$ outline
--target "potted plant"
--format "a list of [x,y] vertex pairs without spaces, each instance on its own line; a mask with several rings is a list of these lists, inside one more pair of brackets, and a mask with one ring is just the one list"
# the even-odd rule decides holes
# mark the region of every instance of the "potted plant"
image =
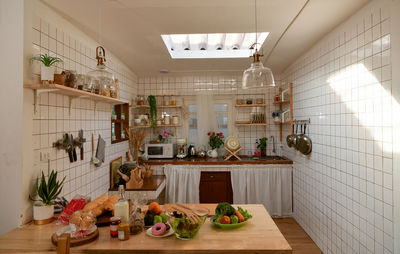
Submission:
[[50,56],[46,54],[41,54],[31,58],[31,61],[38,61],[44,64],[41,67],[41,79],[42,83],[49,83],[53,82],[54,78],[54,70],[53,66],[54,64],[59,62],[63,62],[63,60],[57,57]]
[[207,153],[208,156],[213,158],[217,158],[218,157],[218,153],[217,149],[224,143],[224,136],[222,132],[218,133],[212,132],[208,132],[209,140],[209,144],[212,150],[209,150]]
[[266,154],[267,142],[268,138],[264,137],[262,138],[261,138],[256,141],[257,147],[260,151],[261,156],[266,156]]
[[50,223],[54,215],[54,201],[62,190],[64,181],[66,177],[65,176],[61,182],[57,181],[57,171],[52,170],[48,178],[47,183],[43,171],[40,182],[39,184],[39,179],[37,179],[36,188],[37,194],[40,199],[33,199],[30,195],[29,198],[33,201],[35,201],[33,208],[33,217],[35,224],[43,224]]
[[154,95],[149,95],[147,99],[150,107],[150,119],[151,128],[152,126],[154,133],[157,127],[157,110],[156,99]]

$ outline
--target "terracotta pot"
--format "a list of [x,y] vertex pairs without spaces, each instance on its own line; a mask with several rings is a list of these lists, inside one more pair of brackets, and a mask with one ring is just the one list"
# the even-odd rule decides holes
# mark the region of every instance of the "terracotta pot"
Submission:
[[41,79],[42,83],[46,83],[51,82],[49,83],[53,82],[54,78],[54,68],[52,67],[41,66]]

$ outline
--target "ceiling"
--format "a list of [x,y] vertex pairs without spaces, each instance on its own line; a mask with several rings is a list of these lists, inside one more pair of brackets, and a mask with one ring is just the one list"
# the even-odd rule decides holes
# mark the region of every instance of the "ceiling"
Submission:
[[[140,77],[159,74],[159,70],[167,70],[171,73],[180,72],[205,71],[243,70],[249,67],[251,59],[243,58],[215,59],[172,59],[160,35],[165,34],[216,33],[255,32],[254,15],[254,1],[246,0],[100,0],[42,0],[48,5],[59,13],[94,39],[101,39],[102,45],[120,59]],[[281,72],[322,37],[368,2],[370,0],[310,0],[304,9],[276,46],[274,46],[285,30],[305,4],[307,0],[257,0],[258,31],[271,32],[264,43],[262,50],[265,56],[270,55],[263,63],[277,73]],[[101,37],[99,37],[99,27],[101,27]]]

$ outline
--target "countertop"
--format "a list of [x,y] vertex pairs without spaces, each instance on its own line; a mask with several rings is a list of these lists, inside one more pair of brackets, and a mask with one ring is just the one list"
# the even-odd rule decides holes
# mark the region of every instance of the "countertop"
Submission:
[[242,160],[232,159],[225,161],[223,157],[215,158],[192,158],[176,159],[178,158],[170,159],[151,159],[141,163],[146,163],[150,165],[163,165],[168,164],[183,165],[187,164],[204,165],[232,165],[255,164],[292,164],[294,162],[284,157],[274,156],[269,156],[263,157],[258,160],[254,160],[250,157],[246,156],[241,157]]
[[[219,229],[211,225],[208,218],[195,238],[189,241],[180,240],[173,236],[162,238],[156,238],[148,236],[143,232],[137,235],[131,235],[129,240],[125,241],[110,238],[109,227],[99,227],[100,234],[98,239],[93,242],[80,246],[71,248],[71,253],[185,253],[242,253],[246,254],[253,253],[278,253],[283,254],[292,253],[292,249],[266,210],[263,205],[255,204],[257,205],[240,205],[254,216],[247,224],[234,230],[225,230]],[[4,235],[0,236],[0,253],[13,253],[17,252],[40,253],[54,253],[57,247],[53,245],[50,239],[52,234],[62,227],[54,222],[46,225],[36,225],[30,224],[14,230]],[[216,204],[202,204],[198,206],[204,206],[211,210],[215,210]]]

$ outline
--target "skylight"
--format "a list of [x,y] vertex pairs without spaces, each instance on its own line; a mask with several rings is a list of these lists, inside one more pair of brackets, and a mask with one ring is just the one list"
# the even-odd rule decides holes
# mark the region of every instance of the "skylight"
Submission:
[[[170,54],[172,59],[203,58],[242,58],[251,56],[254,52],[250,47],[256,42],[256,33],[212,33],[210,34],[179,34],[161,35],[162,38]],[[269,33],[270,32],[257,33],[258,38],[257,39],[258,43],[262,46]]]

